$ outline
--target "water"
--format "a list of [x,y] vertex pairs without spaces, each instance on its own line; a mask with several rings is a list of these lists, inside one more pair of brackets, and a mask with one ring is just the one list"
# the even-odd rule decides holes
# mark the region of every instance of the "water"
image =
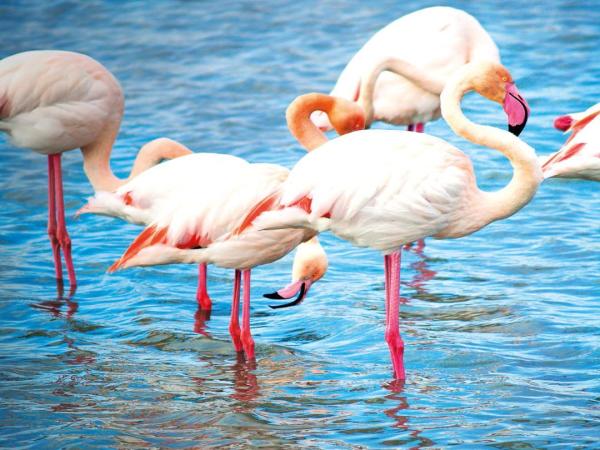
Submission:
[[[83,173],[79,151],[64,155],[66,204],[80,288],[70,301],[56,299],[49,243],[46,234],[46,159],[34,153],[14,148],[2,139],[0,174],[0,446],[15,448],[150,447],[391,448],[443,447],[458,443],[467,448],[597,448],[600,383],[598,304],[600,293],[600,233],[597,213],[600,196],[597,183],[553,180],[543,185],[534,201],[515,216],[458,241],[428,241],[424,256],[404,252],[401,315],[409,380],[404,387],[393,384],[384,332],[382,257],[375,252],[352,247],[328,234],[323,237],[332,268],[301,307],[272,312],[260,295],[288,283],[291,256],[253,272],[252,324],[257,347],[257,368],[236,359],[227,331],[233,273],[212,268],[209,281],[215,305],[209,321],[196,314],[195,293],[196,267],[178,266],[130,270],[109,276],[104,272],[140,230],[108,217],[72,217],[92,191]],[[346,61],[375,31],[397,17],[431,3],[413,1],[347,2],[78,2],[7,1],[0,5],[0,57],[35,48],[62,48],[88,53],[103,63],[119,78],[126,94],[126,114],[113,156],[113,168],[124,177],[140,145],[156,136],[170,136],[199,151],[227,152],[252,160],[292,165],[304,153],[285,129],[283,112],[298,93],[329,90]],[[500,47],[502,56],[532,108],[532,117],[522,137],[542,154],[555,150],[565,138],[550,126],[555,115],[585,109],[600,98],[600,63],[597,57],[600,10],[594,2],[454,2],[479,18]],[[508,181],[511,168],[501,155],[464,143],[439,120],[426,129],[466,150],[474,159],[480,184],[489,190]],[[504,127],[501,109],[472,95],[465,103],[466,112],[477,121]]]

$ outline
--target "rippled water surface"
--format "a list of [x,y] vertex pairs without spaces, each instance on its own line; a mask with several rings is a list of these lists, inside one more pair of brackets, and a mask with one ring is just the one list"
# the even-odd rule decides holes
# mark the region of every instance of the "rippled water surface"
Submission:
[[[93,191],[83,173],[80,152],[70,152],[63,157],[67,211],[80,287],[70,300],[57,298],[47,234],[46,158],[17,148],[0,140],[0,447],[99,447],[240,448],[254,446],[297,448],[436,448],[457,444],[473,448],[589,448],[598,447],[600,246],[598,185],[590,182],[552,180],[543,185],[534,201],[518,214],[459,241],[428,241],[424,254],[403,253],[401,325],[406,344],[407,384],[392,384],[387,346],[382,338],[384,317],[382,259],[377,252],[355,248],[329,235],[322,236],[330,259],[330,270],[302,306],[274,312],[260,295],[288,282],[292,256],[253,272],[252,324],[257,346],[256,368],[235,357],[227,331],[233,273],[211,268],[209,283],[215,306],[209,319],[195,311],[196,267],[176,266],[129,270],[108,276],[105,271],[140,230],[111,218],[72,216]],[[120,79],[126,95],[126,114],[113,156],[113,169],[124,177],[140,145],[154,137],[170,136],[198,151],[228,152],[254,161],[276,162],[291,167],[304,153],[284,125],[284,108],[298,93],[329,90],[346,61],[375,31],[397,17],[432,3],[415,1],[117,2],[46,0],[0,2],[0,57],[29,49],[60,48],[84,52],[99,60]],[[490,32],[531,107],[532,117],[522,137],[542,154],[558,149],[565,137],[550,127],[554,115],[584,109],[600,99],[600,9],[595,1],[499,2],[457,2],[453,4],[474,14]],[[511,168],[502,156],[460,140],[439,120],[426,130],[454,143],[473,156],[481,186],[491,190],[507,183]],[[504,126],[501,109],[473,95],[464,102],[467,113],[478,122]]]

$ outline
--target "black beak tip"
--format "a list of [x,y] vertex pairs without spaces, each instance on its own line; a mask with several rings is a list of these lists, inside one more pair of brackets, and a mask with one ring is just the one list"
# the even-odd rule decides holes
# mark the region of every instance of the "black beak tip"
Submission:
[[525,127],[525,123],[521,123],[523,124],[514,125],[514,126],[509,124],[508,129],[508,131],[515,135],[515,136],[519,136]]
[[[285,304],[277,305],[269,305],[270,308],[275,309],[285,308],[288,307],[295,306],[301,303],[304,299],[305,294],[306,292],[304,283],[302,283],[299,294],[297,298],[291,302]],[[270,295],[272,294],[268,294],[266,295]],[[278,297],[281,298],[283,297]]]
[[281,300],[285,298],[276,292],[272,292],[274,293],[263,294],[263,297],[266,298],[276,300]]

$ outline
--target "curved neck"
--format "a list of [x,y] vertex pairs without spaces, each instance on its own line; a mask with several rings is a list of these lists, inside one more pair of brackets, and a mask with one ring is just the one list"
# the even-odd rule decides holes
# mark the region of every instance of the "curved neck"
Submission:
[[372,123],[374,114],[373,101],[374,91],[377,80],[383,71],[390,71],[399,75],[406,79],[420,88],[434,95],[439,96],[444,88],[444,83],[428,74],[417,67],[403,60],[396,58],[389,58],[374,66],[360,85],[358,103],[362,106],[365,112],[367,127]]
[[479,191],[480,196],[477,200],[476,209],[483,225],[510,216],[527,204],[532,198],[543,178],[540,166],[533,148],[511,133],[497,128],[475,124],[466,118],[461,110],[460,103],[465,93],[473,90],[468,77],[454,77],[446,86],[441,96],[441,109],[443,117],[455,133],[474,143],[498,150],[508,158],[513,168],[513,177],[507,186],[496,192],[487,192]]
[[309,151],[313,150],[323,144],[328,140],[324,133],[317,128],[310,119],[311,113],[315,111],[322,111],[329,116],[333,107],[334,101],[333,97],[324,94],[312,93],[297,97],[288,107],[286,111],[286,119],[288,127],[291,133],[300,143],[304,147]]
[[170,139],[160,138],[146,144],[139,150],[129,175],[126,179],[120,179],[113,174],[110,165],[110,157],[119,127],[119,123],[108,126],[102,134],[92,143],[81,148],[84,162],[84,170],[95,191],[113,191],[142,172],[155,165],[164,159],[171,159],[193,153],[188,148]]

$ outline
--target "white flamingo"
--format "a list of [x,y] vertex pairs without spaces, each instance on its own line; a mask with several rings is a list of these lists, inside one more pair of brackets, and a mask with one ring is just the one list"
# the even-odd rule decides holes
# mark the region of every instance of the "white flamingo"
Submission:
[[[165,209],[180,201],[180,196],[191,191],[196,192],[205,180],[199,178],[204,169],[199,172],[198,164],[207,164],[226,178],[230,176],[224,172],[226,166],[213,165],[210,160],[189,157],[179,162],[156,169],[121,186],[113,192],[98,191],[77,214],[90,213],[118,217],[129,222],[144,225],[150,225],[156,220],[163,217]],[[314,110],[318,109],[326,112],[340,135],[364,128],[364,116],[360,107],[351,102],[322,94],[310,94],[299,97],[289,105],[286,115],[288,126],[291,132],[306,149],[310,151],[327,141],[327,137],[310,122],[310,115]],[[327,270],[327,257],[316,237],[298,246],[292,272],[292,283],[280,290],[264,296],[272,299],[297,298],[292,303],[275,306],[279,308],[299,304],[306,296],[313,282],[321,278]],[[207,289],[207,263],[200,263],[197,299],[201,309],[208,311],[213,307]],[[227,160],[230,166],[236,161],[242,165],[247,164],[244,160],[226,155],[214,155],[215,161]],[[196,198],[196,202],[204,202],[204,196]]]
[[555,119],[554,126],[560,130],[572,132],[561,149],[557,152],[544,158],[542,168],[545,178],[557,177],[568,178],[577,178],[600,181],[600,102],[584,111],[561,116]]
[[447,82],[441,96],[442,115],[454,132],[472,142],[498,150],[509,159],[514,169],[513,178],[507,186],[498,192],[484,192],[479,189],[470,159],[463,153],[445,141],[428,135],[401,131],[373,130],[360,131],[336,138],[303,157],[292,170],[284,185],[281,201],[287,208],[276,213],[265,213],[254,225],[260,229],[269,230],[291,227],[319,231],[329,230],[356,245],[377,249],[384,253],[386,289],[386,340],[389,346],[396,378],[405,379],[403,357],[404,345],[399,332],[399,280],[400,250],[403,245],[428,236],[439,238],[456,238],[470,234],[493,222],[510,216],[527,204],[534,195],[543,177],[534,149],[509,132],[471,122],[462,113],[459,103],[466,92],[474,90],[489,99],[502,104],[508,116],[509,128],[516,135],[524,128],[529,112],[527,104],[520,95],[508,71],[498,63],[476,62],[462,66]]
[[[235,269],[235,277],[230,332],[236,351],[244,350],[249,359],[254,358],[254,343],[250,330],[250,270],[255,266],[272,262],[280,258],[304,241],[310,241],[296,257],[293,272],[294,282],[283,291],[279,298],[299,292],[297,299],[283,307],[299,303],[306,295],[311,285],[323,276],[327,268],[327,259],[312,230],[278,230],[263,232],[256,229],[252,223],[266,211],[276,211],[282,208],[279,202],[281,186],[289,172],[286,168],[272,164],[251,164],[235,156],[210,153],[197,153],[163,163],[148,170],[113,192],[100,192],[83,208],[85,212],[117,216],[129,221],[148,224],[147,228],[137,237],[126,252],[108,271],[113,271],[127,267],[179,263],[215,264],[222,267]],[[323,95],[319,100],[331,102],[325,109],[331,112],[332,122],[341,124],[337,129],[341,134],[364,128],[362,110],[353,105],[339,106],[344,100],[326,99]],[[296,110],[293,121],[289,114],[291,128],[304,130],[301,141],[310,149],[309,140],[316,145],[319,132],[308,119],[315,96],[308,96],[293,103]],[[240,279],[244,278],[244,298],[241,330],[239,324]]]
[[[341,73],[331,95],[358,102],[367,112],[367,128],[374,121],[382,121],[396,125],[408,125],[410,131],[423,131],[425,122],[432,121],[440,117],[440,94],[449,77],[458,69],[469,62],[480,60],[500,62],[499,52],[491,37],[474,17],[461,10],[449,7],[431,7],[416,11],[401,17],[377,32],[352,58]],[[324,130],[332,129],[324,113],[314,113],[313,120],[318,127]],[[380,73],[384,70],[389,70],[397,73]]]
[[113,190],[163,159],[173,158],[192,153],[188,148],[168,139],[158,139],[147,144],[139,151],[129,176],[125,181],[118,178],[110,170],[110,154],[120,126],[124,105],[123,93],[118,82],[106,68],[88,56],[72,52],[47,50],[19,53],[0,60],[0,131],[7,133],[12,143],[17,147],[28,148],[48,156],[48,198],[49,208],[48,231],[54,258],[56,279],[62,291],[62,266],[60,254],[62,250],[68,274],[71,293],[76,290],[76,280],[71,254],[71,240],[67,232],[65,223],[61,159],[62,152],[80,148],[83,155],[84,170],[94,190]]

